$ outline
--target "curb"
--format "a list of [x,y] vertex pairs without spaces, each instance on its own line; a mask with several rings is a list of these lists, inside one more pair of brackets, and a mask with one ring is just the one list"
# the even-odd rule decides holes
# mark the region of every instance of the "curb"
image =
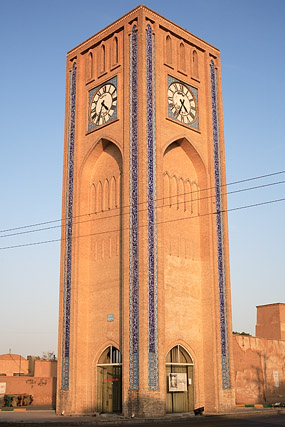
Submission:
[[239,404],[235,406],[237,407],[235,408],[279,408],[282,407],[274,404]]
[[0,409],[1,411],[6,412],[12,411],[17,412],[25,412],[26,410],[26,408],[19,408],[15,407],[17,408],[11,407],[4,407]]

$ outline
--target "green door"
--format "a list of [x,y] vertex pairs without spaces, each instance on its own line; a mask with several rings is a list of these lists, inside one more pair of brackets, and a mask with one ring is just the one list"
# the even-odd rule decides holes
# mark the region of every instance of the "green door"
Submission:
[[118,412],[122,412],[122,374],[121,355],[118,349],[112,346],[106,348],[100,357],[97,366],[97,403],[96,407],[98,412],[107,413]]
[[[192,412],[194,409],[194,391],[193,364],[192,359],[186,350],[181,346],[176,346],[168,353],[166,361],[166,386],[167,390],[166,401],[166,413],[175,413]],[[186,378],[186,390],[182,391],[173,391],[174,387],[171,386],[170,374],[176,374],[184,374],[183,377]]]

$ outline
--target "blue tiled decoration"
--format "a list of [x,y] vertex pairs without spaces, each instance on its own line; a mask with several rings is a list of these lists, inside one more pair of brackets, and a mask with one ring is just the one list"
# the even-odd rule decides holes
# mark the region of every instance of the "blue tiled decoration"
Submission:
[[63,330],[62,353],[62,384],[61,388],[65,390],[69,389],[69,371],[70,349],[70,319],[71,297],[71,274],[72,252],[72,231],[73,209],[73,189],[74,167],[74,151],[75,129],[75,116],[76,94],[76,64],[74,61],[70,77],[69,100],[68,148],[67,155],[67,172],[66,195],[65,231],[65,244],[64,267],[64,286],[63,309]]
[[[196,104],[198,107],[198,89],[176,78],[171,77],[173,76],[168,75],[168,88],[173,82],[177,82],[182,84],[188,88],[191,92],[194,98],[195,98]],[[185,125],[198,130],[199,128],[199,111],[198,109],[196,119],[191,123],[184,123]],[[172,119],[177,121],[177,119],[172,112],[169,105],[168,106],[168,116]]]
[[210,67],[211,90],[212,108],[213,143],[215,183],[216,209],[217,248],[218,254],[219,305],[220,307],[220,322],[222,369],[222,385],[223,389],[230,389],[229,361],[228,346],[227,323],[226,287],[225,272],[224,249],[223,222],[223,218],[222,214],[223,210],[222,204],[221,189],[220,154],[219,129],[217,93],[216,72],[215,66],[213,60],[211,60]]
[[146,35],[146,66],[147,88],[147,221],[148,243],[148,335],[148,358],[149,362],[148,383],[149,389],[158,389],[158,348],[157,325],[157,244],[156,221],[156,151],[155,128],[155,77],[154,68],[155,64],[154,59],[154,36],[150,25],[148,23]]
[[[90,104],[93,97],[95,93],[102,86],[107,84],[111,84],[115,86],[117,89],[117,78],[116,76],[114,77],[103,84],[100,85],[95,88],[91,89],[89,92],[89,98],[88,96],[89,104],[88,103],[90,109]],[[88,110],[88,131],[90,131],[97,128],[99,125],[94,124],[94,122],[90,120],[89,108]],[[117,104],[113,114],[109,120],[107,121],[109,122],[113,120],[117,119]]]
[[129,312],[129,388],[136,391],[139,387],[139,290],[138,263],[139,259],[138,248],[138,38],[136,25],[134,25],[129,40],[129,77],[129,116],[130,120],[129,129],[129,219]]

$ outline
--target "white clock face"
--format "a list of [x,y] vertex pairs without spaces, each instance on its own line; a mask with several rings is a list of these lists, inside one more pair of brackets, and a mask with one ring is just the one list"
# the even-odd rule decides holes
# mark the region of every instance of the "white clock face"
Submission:
[[196,120],[197,116],[197,108],[196,101],[191,91],[186,86],[179,82],[174,82],[169,85],[168,92],[168,104],[171,111],[175,119],[185,124],[191,124]]
[[103,86],[97,90],[92,99],[90,105],[90,118],[93,123],[97,126],[103,125],[110,120],[116,109],[117,103],[117,92],[116,87],[112,84],[108,83]]

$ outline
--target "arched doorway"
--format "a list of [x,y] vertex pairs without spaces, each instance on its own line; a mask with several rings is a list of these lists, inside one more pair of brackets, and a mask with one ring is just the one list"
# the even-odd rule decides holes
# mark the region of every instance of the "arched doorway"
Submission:
[[194,410],[194,382],[193,361],[189,353],[181,345],[177,345],[170,350],[166,357],[166,374],[167,386],[166,409],[166,413],[185,412],[189,412]]
[[121,352],[115,347],[111,345],[104,350],[99,359],[97,365],[97,411],[105,413],[121,412],[122,408],[122,361]]

